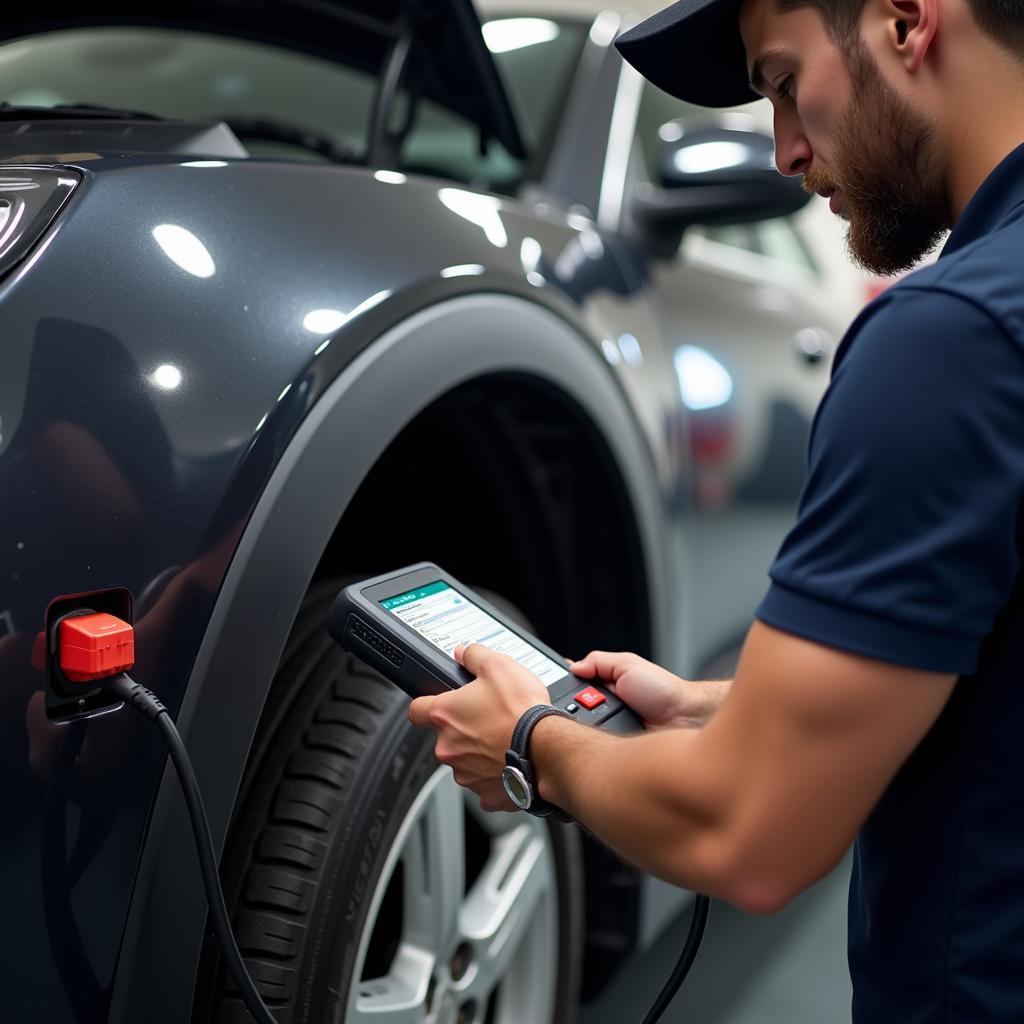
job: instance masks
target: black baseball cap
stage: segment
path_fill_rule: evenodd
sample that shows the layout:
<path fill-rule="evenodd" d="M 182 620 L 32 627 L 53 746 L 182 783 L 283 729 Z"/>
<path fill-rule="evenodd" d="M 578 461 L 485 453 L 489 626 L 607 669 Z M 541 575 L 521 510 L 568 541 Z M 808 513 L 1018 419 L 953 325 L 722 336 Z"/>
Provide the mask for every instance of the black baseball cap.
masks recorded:
<path fill-rule="evenodd" d="M 615 45 L 624 58 L 642 75 L 656 86 L 684 101 L 708 107 L 726 107 L 752 102 L 760 98 L 750 87 L 745 52 L 739 29 L 740 0 L 680 0 L 616 38 Z"/>

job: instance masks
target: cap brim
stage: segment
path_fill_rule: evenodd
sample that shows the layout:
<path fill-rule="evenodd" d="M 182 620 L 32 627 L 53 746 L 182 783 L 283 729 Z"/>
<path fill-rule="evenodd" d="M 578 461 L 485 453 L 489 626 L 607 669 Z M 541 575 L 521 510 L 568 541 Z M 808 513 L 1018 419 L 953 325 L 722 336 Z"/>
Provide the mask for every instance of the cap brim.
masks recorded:
<path fill-rule="evenodd" d="M 669 94 L 690 103 L 711 107 L 724 107 L 745 104 L 761 98 L 750 87 L 746 63 L 746 55 L 739 29 L 740 0 L 680 0 L 618 37 L 615 44 L 622 56 L 646 79 Z"/>

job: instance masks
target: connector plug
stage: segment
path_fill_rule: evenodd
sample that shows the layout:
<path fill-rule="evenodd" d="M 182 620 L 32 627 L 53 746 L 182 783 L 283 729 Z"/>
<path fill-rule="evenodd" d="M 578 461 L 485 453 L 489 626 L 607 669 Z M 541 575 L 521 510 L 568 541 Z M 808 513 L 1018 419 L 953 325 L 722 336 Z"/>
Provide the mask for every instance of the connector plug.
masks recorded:
<path fill-rule="evenodd" d="M 161 714 L 165 714 L 167 710 L 160 700 L 148 689 L 137 683 L 126 674 L 122 673 L 106 682 L 105 686 L 128 704 L 151 720 L 156 720 Z"/>

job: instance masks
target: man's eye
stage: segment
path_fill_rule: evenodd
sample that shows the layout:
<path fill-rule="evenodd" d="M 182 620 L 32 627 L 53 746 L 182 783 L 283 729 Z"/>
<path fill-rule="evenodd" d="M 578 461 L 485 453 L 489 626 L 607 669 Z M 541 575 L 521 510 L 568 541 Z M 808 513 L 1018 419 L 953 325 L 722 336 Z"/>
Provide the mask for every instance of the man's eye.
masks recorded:
<path fill-rule="evenodd" d="M 794 76 L 789 74 L 777 87 L 777 92 L 780 98 L 793 98 L 793 91 Z"/>

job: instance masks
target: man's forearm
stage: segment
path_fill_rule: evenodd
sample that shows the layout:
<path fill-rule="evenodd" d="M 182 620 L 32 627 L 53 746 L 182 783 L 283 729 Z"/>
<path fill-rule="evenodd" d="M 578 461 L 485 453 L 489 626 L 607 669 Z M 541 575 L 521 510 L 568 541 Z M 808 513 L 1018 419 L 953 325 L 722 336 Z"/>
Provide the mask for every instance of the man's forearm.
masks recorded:
<path fill-rule="evenodd" d="M 720 891 L 724 814 L 730 802 L 700 760 L 700 732 L 686 729 L 666 730 L 633 737 L 618 737 L 551 716 L 538 723 L 531 737 L 530 754 L 536 769 L 541 796 L 567 811 L 628 862 L 665 880 L 713 895 L 728 895 Z"/>

